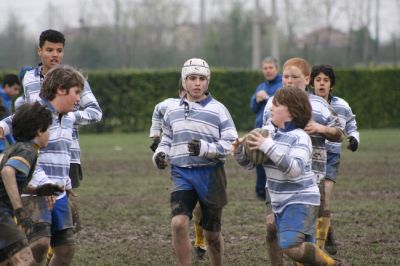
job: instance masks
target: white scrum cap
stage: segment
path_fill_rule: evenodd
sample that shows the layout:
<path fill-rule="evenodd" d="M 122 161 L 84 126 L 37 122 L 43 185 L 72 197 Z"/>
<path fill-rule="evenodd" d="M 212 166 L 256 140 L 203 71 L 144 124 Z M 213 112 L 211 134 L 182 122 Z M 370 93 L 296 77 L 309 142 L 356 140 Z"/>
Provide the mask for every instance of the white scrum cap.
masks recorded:
<path fill-rule="evenodd" d="M 182 85 L 185 90 L 187 89 L 186 84 L 186 78 L 191 75 L 197 75 L 206 77 L 208 83 L 209 85 L 210 79 L 210 69 L 208 64 L 205 60 L 198 58 L 193 58 L 188 60 L 187 60 L 184 64 L 182 68 L 181 75 L 182 81 Z"/>

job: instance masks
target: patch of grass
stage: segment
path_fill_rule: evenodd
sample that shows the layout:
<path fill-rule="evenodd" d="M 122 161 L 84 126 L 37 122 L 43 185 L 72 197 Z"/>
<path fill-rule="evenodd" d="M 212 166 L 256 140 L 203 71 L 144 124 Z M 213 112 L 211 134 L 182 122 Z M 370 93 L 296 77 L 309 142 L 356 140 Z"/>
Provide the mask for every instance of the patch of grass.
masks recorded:
<path fill-rule="evenodd" d="M 177 265 L 171 245 L 169 193 L 171 184 L 169 170 L 160 171 L 155 169 L 151 161 L 150 141 L 146 133 L 128 134 L 81 135 L 82 159 L 84 179 L 78 191 L 84 229 L 77 235 L 78 249 L 73 261 L 73 265 Z M 359 150 L 353 153 L 344 149 L 340 174 L 332 201 L 333 222 L 335 226 L 336 237 L 340 245 L 337 257 L 344 258 L 356 265 L 400 265 L 399 235 L 400 213 L 400 185 L 399 178 L 400 130 L 366 130 L 361 132 L 361 144 Z M 269 261 L 265 244 L 264 203 L 254 198 L 255 172 L 243 170 L 230 158 L 226 164 L 229 204 L 224 208 L 222 230 L 225 240 L 225 265 L 268 265 Z M 209 265 L 208 261 L 199 261 L 194 259 L 193 265 Z"/>

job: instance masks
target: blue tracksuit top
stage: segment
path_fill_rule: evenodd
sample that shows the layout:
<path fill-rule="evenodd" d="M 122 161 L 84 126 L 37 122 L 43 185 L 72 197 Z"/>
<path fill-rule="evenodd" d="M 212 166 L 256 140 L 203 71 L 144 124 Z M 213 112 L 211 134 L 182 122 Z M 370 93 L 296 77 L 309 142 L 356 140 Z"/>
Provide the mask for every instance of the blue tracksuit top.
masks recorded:
<path fill-rule="evenodd" d="M 264 90 L 269 96 L 270 97 L 274 95 L 277 90 L 278 89 L 282 87 L 282 75 L 278 74 L 275 78 L 274 80 L 270 81 L 267 80 L 259 84 L 251 98 L 250 103 L 251 110 L 256 114 L 256 120 L 255 118 L 254 128 L 261 128 L 263 124 L 263 114 L 265 106 L 268 100 L 262 101 L 258 103 L 256 101 L 256 95 L 259 91 Z"/>

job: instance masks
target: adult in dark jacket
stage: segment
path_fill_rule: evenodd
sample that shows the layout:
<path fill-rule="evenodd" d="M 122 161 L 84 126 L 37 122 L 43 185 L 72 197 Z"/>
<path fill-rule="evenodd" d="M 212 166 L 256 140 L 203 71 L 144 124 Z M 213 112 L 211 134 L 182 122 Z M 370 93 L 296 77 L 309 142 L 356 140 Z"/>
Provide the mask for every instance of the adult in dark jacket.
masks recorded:
<path fill-rule="evenodd" d="M 274 95 L 277 90 L 282 87 L 282 76 L 278 72 L 279 68 L 277 59 L 271 57 L 267 57 L 262 60 L 261 66 L 263 74 L 265 78 L 265 81 L 259 84 L 251 98 L 250 103 L 251 110 L 256 114 L 256 120 L 255 118 L 254 128 L 261 128 L 263 121 L 263 114 L 265 106 L 269 98 Z M 262 165 L 256 167 L 257 180 L 256 181 L 256 196 L 261 199 L 265 201 L 265 190 L 266 176 L 265 171 Z"/>

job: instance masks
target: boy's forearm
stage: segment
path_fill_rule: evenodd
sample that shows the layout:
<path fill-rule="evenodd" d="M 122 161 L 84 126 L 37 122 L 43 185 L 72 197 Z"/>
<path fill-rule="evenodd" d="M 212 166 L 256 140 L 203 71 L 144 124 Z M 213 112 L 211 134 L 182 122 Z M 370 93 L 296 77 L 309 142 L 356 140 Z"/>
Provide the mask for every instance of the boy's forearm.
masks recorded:
<path fill-rule="evenodd" d="M 323 132 L 320 132 L 320 134 L 324 136 L 327 140 L 334 142 L 342 142 L 344 138 L 344 134 L 342 130 L 338 128 L 325 126 Z"/>
<path fill-rule="evenodd" d="M 14 210 L 22 207 L 22 203 L 18 188 L 18 187 L 15 175 L 15 170 L 9 166 L 5 166 L 1 172 L 2 179 L 4 186 Z"/>

